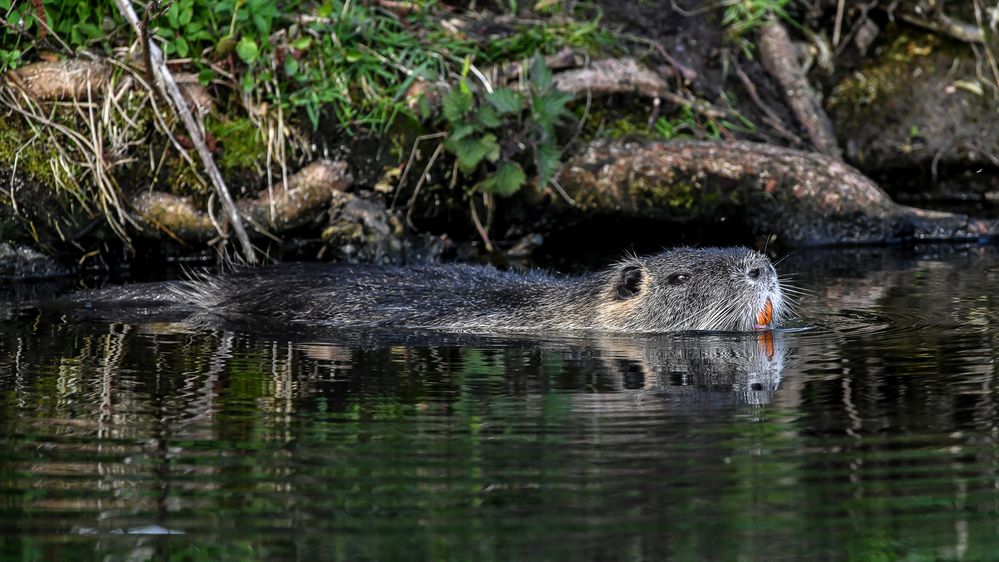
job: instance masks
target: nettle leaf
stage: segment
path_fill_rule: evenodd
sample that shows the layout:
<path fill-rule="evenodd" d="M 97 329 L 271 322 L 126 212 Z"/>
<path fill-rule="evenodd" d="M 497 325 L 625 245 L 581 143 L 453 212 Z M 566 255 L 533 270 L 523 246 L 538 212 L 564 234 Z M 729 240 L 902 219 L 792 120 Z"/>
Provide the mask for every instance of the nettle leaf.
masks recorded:
<path fill-rule="evenodd" d="M 253 39 L 247 36 L 243 36 L 236 46 L 236 51 L 239 57 L 246 63 L 252 63 L 257 58 L 259 51 L 257 44 Z"/>
<path fill-rule="evenodd" d="M 459 90 L 452 90 L 444 99 L 442 103 L 442 109 L 445 117 L 449 122 L 454 123 L 462 120 L 464 116 L 472 110 L 473 106 L 473 98 L 471 94 L 464 93 Z"/>
<path fill-rule="evenodd" d="M 486 100 L 496 110 L 499 115 L 503 115 L 518 112 L 523 108 L 523 101 L 520 94 L 512 90 L 505 88 L 497 89 L 487 95 Z"/>
<path fill-rule="evenodd" d="M 505 161 L 499 165 L 495 173 L 479 184 L 479 187 L 484 191 L 501 196 L 509 196 L 517 192 L 522 186 L 526 180 L 526 176 L 521 166 L 517 163 L 513 161 Z"/>
<path fill-rule="evenodd" d="M 449 133 L 449 140 L 456 141 L 460 140 L 468 136 L 476 131 L 476 129 L 473 125 L 469 124 L 463 124 L 454 128 L 454 130 Z"/>
<path fill-rule="evenodd" d="M 551 91 L 535 97 L 533 101 L 533 116 L 535 121 L 544 127 L 548 127 L 555 124 L 569 113 L 565 106 L 573 97 L 569 94 Z"/>
<path fill-rule="evenodd" d="M 543 91 L 547 90 L 551 87 L 553 78 L 551 71 L 540 54 L 536 54 L 532 63 L 530 70 L 530 80 L 537 91 Z"/>
<path fill-rule="evenodd" d="M 484 158 L 494 162 L 499 156 L 499 147 L 493 134 L 487 134 L 480 138 L 466 136 L 458 139 L 449 138 L 444 145 L 457 156 L 459 168 L 465 173 L 471 173 Z"/>
<path fill-rule="evenodd" d="M 536 152 L 536 160 L 538 171 L 538 188 L 544 187 L 548 182 L 552 180 L 560 165 L 560 153 L 553 143 L 546 142 L 539 145 Z"/>
<path fill-rule="evenodd" d="M 497 114 L 496 110 L 491 105 L 484 105 L 477 110 L 475 116 L 478 122 L 485 127 L 490 128 L 496 128 L 502 126 L 502 121 Z"/>

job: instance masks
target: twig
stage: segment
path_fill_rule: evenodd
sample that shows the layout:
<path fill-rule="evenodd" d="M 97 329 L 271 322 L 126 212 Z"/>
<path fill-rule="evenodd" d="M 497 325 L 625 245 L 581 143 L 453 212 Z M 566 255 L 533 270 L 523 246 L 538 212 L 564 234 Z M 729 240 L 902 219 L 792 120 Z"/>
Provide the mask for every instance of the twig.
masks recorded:
<path fill-rule="evenodd" d="M 149 53 L 150 65 L 156 78 L 166 91 L 167 97 L 184 124 L 190 138 L 195 146 L 207 173 L 240 243 L 246 263 L 255 264 L 257 259 L 232 197 L 227 188 L 219 170 L 190 111 L 184 98 L 165 63 L 163 55 L 157 45 L 147 37 L 141 36 L 141 23 L 129 0 L 114 0 L 120 12 L 133 28 Z"/>
<path fill-rule="evenodd" d="M 734 66 L 736 75 L 746 90 L 754 104 L 763 112 L 770 122 L 770 126 L 780 135 L 794 143 L 797 146 L 804 146 L 802 139 L 784 127 L 779 116 L 775 113 L 773 109 L 763 102 L 759 95 L 755 85 L 742 69 L 737 61 Z"/>
<path fill-rule="evenodd" d="M 840 40 L 844 13 L 845 4 L 845 0 L 839 0 L 837 5 L 836 16 L 832 41 L 833 48 L 834 47 L 838 46 Z"/>

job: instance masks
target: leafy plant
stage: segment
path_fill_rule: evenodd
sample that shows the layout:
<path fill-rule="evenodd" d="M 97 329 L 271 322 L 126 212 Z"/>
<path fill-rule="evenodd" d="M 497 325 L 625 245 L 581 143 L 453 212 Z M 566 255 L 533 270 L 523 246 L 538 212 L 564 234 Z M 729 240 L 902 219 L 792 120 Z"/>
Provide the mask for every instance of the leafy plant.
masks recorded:
<path fill-rule="evenodd" d="M 533 170 L 538 186 L 544 186 L 552 179 L 560 164 L 560 154 L 556 144 L 555 127 L 570 114 L 565 106 L 571 99 L 571 95 L 555 91 L 551 72 L 540 55 L 536 55 L 529 72 L 529 89 L 523 93 L 506 88 L 502 88 L 478 95 L 474 94 L 465 78 L 444 98 L 442 108 L 449 135 L 444 147 L 455 156 L 459 172 L 474 181 L 472 190 L 503 196 L 515 194 L 527 181 L 525 167 Z"/>

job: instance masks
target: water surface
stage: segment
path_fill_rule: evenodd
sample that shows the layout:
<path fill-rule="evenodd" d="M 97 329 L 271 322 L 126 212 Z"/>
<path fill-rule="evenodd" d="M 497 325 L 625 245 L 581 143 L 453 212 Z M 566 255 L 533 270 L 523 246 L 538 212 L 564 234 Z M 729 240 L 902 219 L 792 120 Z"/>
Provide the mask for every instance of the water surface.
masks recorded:
<path fill-rule="evenodd" d="M 798 252 L 778 266 L 811 294 L 801 299 L 796 328 L 766 335 L 582 336 L 475 336 L 424 332 L 373 333 L 79 317 L 68 313 L 29 313 L 3 323 L 0 353 L 0 553 L 5 559 L 364 559 L 782 560 L 988 560 L 999 551 L 999 403 L 996 358 L 999 335 L 999 251 L 982 247 L 929 246 L 918 250 L 874 249 Z"/>

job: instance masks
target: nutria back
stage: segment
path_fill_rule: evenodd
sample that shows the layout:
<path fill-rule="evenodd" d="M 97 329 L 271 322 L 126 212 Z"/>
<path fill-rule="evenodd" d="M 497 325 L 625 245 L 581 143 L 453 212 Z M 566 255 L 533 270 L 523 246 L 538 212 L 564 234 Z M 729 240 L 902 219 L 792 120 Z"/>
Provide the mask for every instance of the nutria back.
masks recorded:
<path fill-rule="evenodd" d="M 772 326 L 786 316 L 787 307 L 774 267 L 765 256 L 745 248 L 681 248 L 646 257 L 630 256 L 601 271 L 580 276 L 558 276 L 541 272 L 517 273 L 483 266 L 439 265 L 400 267 L 308 264 L 272 266 L 173 285 L 171 291 L 180 303 L 227 317 L 256 317 L 288 322 L 322 323 L 327 325 L 369 327 L 426 327 L 456 330 L 586 330 L 652 332 L 696 330 L 751 330 Z"/>

